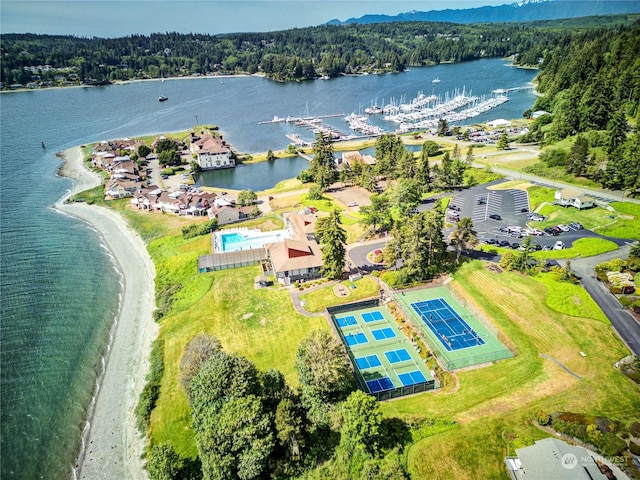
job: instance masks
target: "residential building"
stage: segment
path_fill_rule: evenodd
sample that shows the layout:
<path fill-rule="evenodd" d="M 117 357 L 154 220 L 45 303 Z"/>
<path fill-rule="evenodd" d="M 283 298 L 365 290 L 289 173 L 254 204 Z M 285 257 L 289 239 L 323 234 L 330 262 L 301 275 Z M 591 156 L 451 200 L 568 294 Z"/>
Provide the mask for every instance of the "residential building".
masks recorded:
<path fill-rule="evenodd" d="M 580 191 L 576 189 L 568 187 L 561 190 L 556 190 L 554 197 L 557 204 L 567 207 L 570 206 L 580 209 L 590 208 L 595 206 L 594 199 L 591 197 L 585 195 Z"/>
<path fill-rule="evenodd" d="M 216 137 L 211 134 L 202 133 L 198 136 L 194 135 L 191 137 L 190 152 L 196 156 L 195 160 L 203 170 L 208 170 L 226 168 L 235 168 L 235 163 L 230 146 L 224 141 L 222 137 Z"/>
<path fill-rule="evenodd" d="M 294 281 L 307 280 L 320 277 L 323 263 L 320 247 L 314 237 L 315 223 L 317 219 L 314 215 L 304 215 L 292 213 L 285 217 L 285 228 L 290 231 L 291 238 L 281 242 L 265 245 L 266 250 L 271 269 L 277 280 L 287 285 Z"/>

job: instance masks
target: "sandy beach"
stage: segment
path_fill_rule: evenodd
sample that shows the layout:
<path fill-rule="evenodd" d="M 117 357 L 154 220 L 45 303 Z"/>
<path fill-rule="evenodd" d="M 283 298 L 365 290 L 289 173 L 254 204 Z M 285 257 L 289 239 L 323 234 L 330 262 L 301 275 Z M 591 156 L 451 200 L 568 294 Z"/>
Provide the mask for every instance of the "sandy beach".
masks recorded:
<path fill-rule="evenodd" d="M 143 466 L 144 438 L 137 432 L 134 411 L 148 368 L 148 360 L 152 341 L 157 337 L 158 325 L 153 321 L 155 268 L 142 239 L 130 228 L 122 217 L 108 208 L 78 203 L 64 203 L 68 195 L 54 206 L 57 210 L 85 221 L 98 231 L 114 258 L 114 263 L 122 275 L 121 307 L 111 331 L 111 344 L 106 356 L 105 368 L 85 430 L 85 441 L 76 466 L 76 478 L 92 480 L 107 479 L 144 479 L 148 478 Z M 75 147 L 61 153 L 64 163 L 58 174 L 73 179 L 74 185 L 69 196 L 100 184 L 100 177 L 84 167 L 81 147 Z"/>

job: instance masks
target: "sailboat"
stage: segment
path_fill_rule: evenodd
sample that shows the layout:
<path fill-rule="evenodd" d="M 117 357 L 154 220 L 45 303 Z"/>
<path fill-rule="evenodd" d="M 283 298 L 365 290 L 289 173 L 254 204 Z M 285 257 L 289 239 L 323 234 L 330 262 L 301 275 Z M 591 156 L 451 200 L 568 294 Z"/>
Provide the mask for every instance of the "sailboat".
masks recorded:
<path fill-rule="evenodd" d="M 433 79 L 432 82 L 433 83 L 439 83 L 442 81 L 437 77 Z"/>

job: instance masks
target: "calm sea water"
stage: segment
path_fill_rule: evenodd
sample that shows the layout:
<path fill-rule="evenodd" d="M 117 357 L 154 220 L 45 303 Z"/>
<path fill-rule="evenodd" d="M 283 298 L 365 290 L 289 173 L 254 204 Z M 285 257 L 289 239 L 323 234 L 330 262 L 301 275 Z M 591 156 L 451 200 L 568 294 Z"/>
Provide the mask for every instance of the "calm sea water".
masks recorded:
<path fill-rule="evenodd" d="M 109 332 L 119 301 L 121 278 L 98 234 L 85 224 L 50 208 L 72 186 L 69 180 L 55 176 L 61 162 L 54 153 L 73 146 L 103 140 L 185 130 L 197 124 L 217 124 L 228 141 L 239 151 L 251 153 L 287 147 L 286 133 L 305 134 L 286 124 L 257 125 L 276 116 L 324 115 L 357 113 L 375 102 L 380 106 L 393 100 L 409 100 L 419 93 L 442 95 L 463 88 L 475 95 L 489 94 L 494 89 L 526 86 L 534 77 L 536 72 L 508 67 L 504 60 L 489 59 L 470 63 L 413 69 L 401 74 L 343 77 L 327 81 L 281 84 L 255 77 L 131 83 L 106 87 L 80 88 L 2 94 L 0 113 L 0 272 L 1 464 L 0 477 L 9 479 L 70 478 L 81 441 L 85 418 L 103 362 L 102 357 L 110 338 Z M 295 159 L 219 172 L 207 180 L 221 187 L 261 189 L 297 175 L 307 162 Z M 519 117 L 536 100 L 531 90 L 511 91 L 510 101 L 476 120 Z M 346 125 L 340 116 L 329 123 L 344 130 Z M 157 102 L 159 93 L 169 97 L 168 102 Z M 379 118 L 376 123 L 391 128 Z M 48 149 L 43 150 L 39 142 L 44 141 Z M 430 81 L 439 76 L 439 85 Z"/>

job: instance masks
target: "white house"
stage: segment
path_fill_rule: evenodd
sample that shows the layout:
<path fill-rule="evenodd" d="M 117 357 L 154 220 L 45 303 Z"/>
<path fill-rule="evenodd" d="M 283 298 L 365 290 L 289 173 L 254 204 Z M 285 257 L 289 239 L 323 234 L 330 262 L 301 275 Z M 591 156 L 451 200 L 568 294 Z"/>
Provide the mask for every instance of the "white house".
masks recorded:
<path fill-rule="evenodd" d="M 556 190 L 554 197 L 557 204 L 566 207 L 571 206 L 580 210 L 586 208 L 590 208 L 594 206 L 594 201 L 592 198 L 585 195 L 580 191 L 572 188 L 565 188 L 561 190 Z"/>
<path fill-rule="evenodd" d="M 190 152 L 196 155 L 196 161 L 203 170 L 208 170 L 226 168 L 233 168 L 236 166 L 230 147 L 222 138 L 214 137 L 213 135 L 204 133 L 199 136 L 193 136 L 191 139 Z"/>

